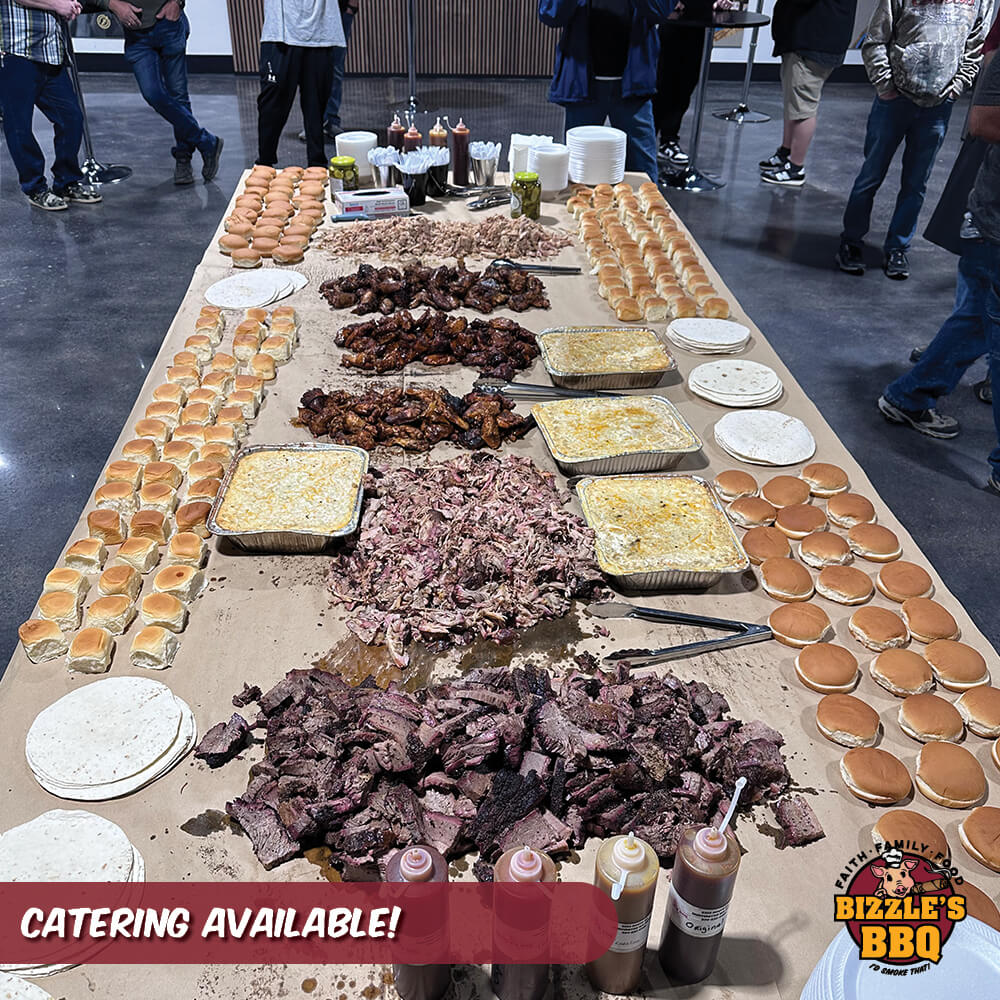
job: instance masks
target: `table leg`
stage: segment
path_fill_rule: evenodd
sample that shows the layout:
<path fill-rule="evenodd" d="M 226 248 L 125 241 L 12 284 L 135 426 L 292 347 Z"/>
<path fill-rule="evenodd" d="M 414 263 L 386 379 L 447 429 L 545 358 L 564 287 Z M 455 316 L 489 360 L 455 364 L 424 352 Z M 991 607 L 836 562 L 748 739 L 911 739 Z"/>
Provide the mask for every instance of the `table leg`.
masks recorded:
<path fill-rule="evenodd" d="M 752 29 L 744 80 L 742 94 L 739 104 L 730 110 L 713 112 L 713 117 L 742 124 L 764 123 L 771 120 L 770 116 L 761 112 L 751 110 L 748 104 L 749 93 L 759 33 L 759 26 Z M 762 14 L 764 0 L 757 0 L 756 14 Z"/>

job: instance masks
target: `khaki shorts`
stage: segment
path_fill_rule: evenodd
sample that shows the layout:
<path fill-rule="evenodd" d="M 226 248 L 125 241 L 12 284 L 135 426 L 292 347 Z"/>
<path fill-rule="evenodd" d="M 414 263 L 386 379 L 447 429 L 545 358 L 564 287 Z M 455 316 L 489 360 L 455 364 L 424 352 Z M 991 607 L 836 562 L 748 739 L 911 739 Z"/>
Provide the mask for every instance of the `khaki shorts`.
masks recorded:
<path fill-rule="evenodd" d="M 791 122 L 816 117 L 823 85 L 834 68 L 821 65 L 794 52 L 781 55 L 781 72 L 784 112 L 784 118 Z"/>

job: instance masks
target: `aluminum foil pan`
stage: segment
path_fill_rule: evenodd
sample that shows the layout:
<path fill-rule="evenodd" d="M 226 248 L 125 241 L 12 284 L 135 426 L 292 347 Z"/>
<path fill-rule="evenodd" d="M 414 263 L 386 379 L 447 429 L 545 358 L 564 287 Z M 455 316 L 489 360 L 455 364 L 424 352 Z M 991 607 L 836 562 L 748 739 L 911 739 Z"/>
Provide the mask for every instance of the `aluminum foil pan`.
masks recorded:
<path fill-rule="evenodd" d="M 676 371 L 677 363 L 664 340 L 657 332 L 647 327 L 616 327 L 608 325 L 594 326 L 578 326 L 547 328 L 536 336 L 544 366 L 554 384 L 561 387 L 576 389 L 628 389 L 651 388 L 659 384 L 664 375 Z M 604 373 L 585 373 L 564 371 L 554 367 L 549 358 L 545 342 L 545 335 L 570 331 L 595 333 L 614 329 L 651 333 L 663 345 L 669 359 L 667 366 L 661 369 L 639 372 L 627 371 Z"/>
<path fill-rule="evenodd" d="M 665 565 L 654 570 L 620 574 L 609 572 L 602 563 L 599 550 L 596 555 L 603 572 L 621 589 L 628 591 L 653 591 L 677 589 L 703 589 L 716 585 L 725 575 L 742 573 L 749 568 L 750 562 L 717 494 L 709 482 L 700 476 L 684 474 L 666 474 L 670 478 L 687 478 L 699 483 L 708 493 L 712 505 L 724 523 L 742 558 L 733 564 L 704 570 L 682 569 Z M 576 487 L 585 518 L 592 527 L 587 494 L 588 486 L 596 480 L 589 478 L 581 481 Z M 645 475 L 636 478 L 650 478 Z"/>
<path fill-rule="evenodd" d="M 653 395 L 649 397 L 664 405 L 676 421 L 692 437 L 692 444 L 679 450 L 656 450 L 622 453 L 594 458 L 575 460 L 560 452 L 552 440 L 544 423 L 535 419 L 548 450 L 559 467 L 567 476 L 584 475 L 597 476 L 671 470 L 676 467 L 684 456 L 700 451 L 704 443 L 668 399 L 661 396 Z"/>
<path fill-rule="evenodd" d="M 357 529 L 360 519 L 363 496 L 363 480 L 369 466 L 369 453 L 361 448 L 328 443 L 303 442 L 275 445 L 257 445 L 241 449 L 234 457 L 227 470 L 206 522 L 208 528 L 214 535 L 226 538 L 246 551 L 297 554 L 321 552 L 333 539 L 353 534 Z M 345 527 L 331 534 L 321 534 L 300 529 L 273 531 L 238 531 L 222 528 L 216 520 L 240 461 L 249 454 L 262 451 L 338 451 L 356 453 L 361 460 L 361 472 L 351 518 Z"/>

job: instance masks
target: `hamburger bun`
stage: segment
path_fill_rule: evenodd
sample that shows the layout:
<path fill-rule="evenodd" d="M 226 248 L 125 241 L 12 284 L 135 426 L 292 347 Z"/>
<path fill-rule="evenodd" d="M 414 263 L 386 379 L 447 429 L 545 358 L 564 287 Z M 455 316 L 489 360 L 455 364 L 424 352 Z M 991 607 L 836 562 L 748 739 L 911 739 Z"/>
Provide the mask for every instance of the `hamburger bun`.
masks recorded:
<path fill-rule="evenodd" d="M 730 517 L 736 524 L 746 528 L 771 525 L 774 523 L 777 511 L 771 504 L 761 498 L 753 496 L 744 496 L 733 501 L 728 507 L 728 513 Z"/>
<path fill-rule="evenodd" d="M 881 593 L 888 598 L 899 603 L 911 598 L 925 598 L 930 596 L 934 589 L 931 577 L 923 568 L 911 562 L 900 560 L 884 564 L 880 569 L 876 581 L 876 585 Z"/>
<path fill-rule="evenodd" d="M 916 761 L 915 783 L 921 794 L 932 801 L 949 808 L 970 808 L 983 798 L 987 790 L 986 778 L 982 767 L 974 755 L 964 747 L 948 742 L 933 742 L 924 745 L 918 753 Z"/>
<path fill-rule="evenodd" d="M 275 264 L 293 264 L 301 262 L 304 258 L 303 249 L 298 246 L 280 243 L 271 251 L 271 257 Z"/>
<path fill-rule="evenodd" d="M 847 539 L 852 552 L 864 559 L 876 562 L 889 562 L 899 558 L 902 552 L 898 537 L 889 528 L 873 524 L 864 523 L 853 526 L 848 532 Z"/>
<path fill-rule="evenodd" d="M 855 687 L 860 674 L 857 660 L 851 652 L 843 647 L 827 642 L 823 642 L 807 646 L 798 653 L 794 663 L 796 674 L 804 686 L 822 694 L 843 693 L 849 692 Z"/>
<path fill-rule="evenodd" d="M 797 477 L 788 475 L 780 475 L 772 478 L 762 487 L 760 495 L 778 509 L 790 506 L 800 505 L 809 503 L 810 497 L 809 485 Z"/>
<path fill-rule="evenodd" d="M 1000 910 L 992 899 L 984 892 L 967 880 L 963 880 L 962 884 L 957 888 L 956 893 L 965 897 L 967 915 L 979 920 L 996 930 L 1000 931 Z"/>
<path fill-rule="evenodd" d="M 991 758 L 995 766 L 1000 770 L 1000 737 L 991 745 Z"/>
<path fill-rule="evenodd" d="M 794 648 L 800 648 L 823 641 L 832 630 L 829 618 L 823 610 L 814 604 L 806 603 L 783 604 L 772 612 L 767 621 L 777 641 Z"/>
<path fill-rule="evenodd" d="M 810 573 L 803 565 L 788 557 L 767 558 L 760 566 L 759 575 L 762 587 L 769 596 L 779 601 L 792 602 L 808 600 L 814 592 L 813 581 Z"/>
<path fill-rule="evenodd" d="M 965 691 L 980 685 L 990 683 L 990 673 L 985 659 L 978 651 L 964 643 L 952 640 L 940 639 L 929 643 L 923 651 L 924 657 L 929 663 L 935 678 L 942 687 L 952 691 Z"/>
<path fill-rule="evenodd" d="M 980 737 L 991 739 L 1000 738 L 1000 689 L 987 685 L 980 685 L 965 691 L 955 703 L 955 707 L 971 732 Z"/>
<path fill-rule="evenodd" d="M 843 565 L 853 562 L 853 555 L 845 539 L 841 536 L 826 530 L 811 533 L 801 540 L 799 547 L 799 555 L 803 562 L 815 568 L 821 569 L 828 566 Z"/>
<path fill-rule="evenodd" d="M 895 847 L 917 854 L 931 861 L 938 861 L 950 859 L 950 848 L 943 830 L 932 820 L 913 810 L 903 808 L 885 811 L 875 823 L 872 830 L 872 838 L 877 850 Z"/>
<path fill-rule="evenodd" d="M 893 648 L 906 646 L 909 640 L 909 632 L 903 619 L 893 612 L 879 607 L 869 606 L 854 612 L 849 621 L 849 631 L 865 647 L 877 652 Z"/>
<path fill-rule="evenodd" d="M 827 504 L 827 516 L 832 523 L 843 528 L 850 528 L 862 523 L 876 523 L 876 513 L 874 507 L 870 501 L 859 494 L 844 492 L 830 498 Z"/>
<path fill-rule="evenodd" d="M 245 234 L 238 234 L 230 230 L 218 239 L 218 246 L 221 252 L 225 255 L 230 255 L 233 250 L 247 248 L 249 244 Z"/>
<path fill-rule="evenodd" d="M 994 871 L 1000 872 L 1000 808 L 985 806 L 981 806 L 973 809 L 959 824 L 959 834 L 962 845 L 972 858 Z"/>
<path fill-rule="evenodd" d="M 262 266 L 262 255 L 256 250 L 251 247 L 232 251 L 231 258 L 234 267 L 247 268 L 256 268 Z"/>
<path fill-rule="evenodd" d="M 956 640 L 960 633 L 954 617 L 939 603 L 928 598 L 907 598 L 901 605 L 902 616 L 914 639 L 923 643 L 929 643 L 935 640 Z"/>
<path fill-rule="evenodd" d="M 784 507 L 776 513 L 775 526 L 790 538 L 801 539 L 814 532 L 826 530 L 827 526 L 827 519 L 825 514 L 820 508 L 807 504 L 798 504 Z"/>
<path fill-rule="evenodd" d="M 748 530 L 742 539 L 742 545 L 752 563 L 758 565 L 771 558 L 783 558 L 791 556 L 791 551 L 787 537 L 774 526 L 760 526 Z"/>
<path fill-rule="evenodd" d="M 909 773 L 901 761 L 888 751 L 872 747 L 857 747 L 847 751 L 841 761 L 840 770 L 844 782 L 851 794 L 864 801 L 879 804 L 891 804 L 901 801 L 909 796 L 912 790 L 912 784 Z"/>
<path fill-rule="evenodd" d="M 817 576 L 816 587 L 817 593 L 829 600 L 846 605 L 854 605 L 864 603 L 872 597 L 874 590 L 871 579 L 862 571 L 851 566 L 833 565 L 824 567 Z"/>
<path fill-rule="evenodd" d="M 857 698 L 847 694 L 830 694 L 823 697 L 816 706 L 816 725 L 821 734 L 830 741 L 849 748 L 873 746 L 877 740 L 880 727 L 880 721 L 878 713 L 866 703 Z"/>
<path fill-rule="evenodd" d="M 869 662 L 869 673 L 873 680 L 883 688 L 899 698 L 931 691 L 934 682 L 930 666 L 925 659 L 913 651 L 897 649 L 890 649 L 880 653 Z"/>
<path fill-rule="evenodd" d="M 901 729 L 906 735 L 922 743 L 937 741 L 959 741 L 964 733 L 964 723 L 959 711 L 950 702 L 932 693 L 924 693 L 906 697 L 899 706 L 898 715 L 898 722 Z"/>
<path fill-rule="evenodd" d="M 838 466 L 826 463 L 811 463 L 802 470 L 801 477 L 810 487 L 811 494 L 818 497 L 828 497 L 846 491 L 849 487 L 849 480 L 846 472 Z"/>
<path fill-rule="evenodd" d="M 727 470 L 718 474 L 714 480 L 714 484 L 719 494 L 727 503 L 742 497 L 755 496 L 758 491 L 758 485 L 753 476 L 740 470 Z"/>

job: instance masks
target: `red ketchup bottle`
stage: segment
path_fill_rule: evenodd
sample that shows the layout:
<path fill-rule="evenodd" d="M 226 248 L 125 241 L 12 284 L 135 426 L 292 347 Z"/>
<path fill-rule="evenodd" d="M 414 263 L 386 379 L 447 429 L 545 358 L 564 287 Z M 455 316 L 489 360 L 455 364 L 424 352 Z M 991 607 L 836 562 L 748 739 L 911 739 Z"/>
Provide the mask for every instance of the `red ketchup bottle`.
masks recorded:
<path fill-rule="evenodd" d="M 448 882 L 448 865 L 443 855 L 431 846 L 415 845 L 399 851 L 387 863 L 385 882 L 404 883 Z M 451 967 L 447 965 L 393 965 L 395 987 L 402 1000 L 440 1000 L 451 986 Z M 438 904 L 431 908 L 425 904 L 428 912 L 422 913 L 417 905 L 407 907 L 409 919 L 430 941 L 443 932 L 446 918 Z"/>
<path fill-rule="evenodd" d="M 404 145 L 404 141 L 405 129 L 400 121 L 398 114 L 395 114 L 392 121 L 387 130 L 387 142 L 389 146 L 402 150 Z"/>
<path fill-rule="evenodd" d="M 452 150 L 451 157 L 453 177 L 453 183 L 458 186 L 468 186 L 469 180 L 469 155 L 470 131 L 460 117 L 459 123 L 451 129 L 452 141 Z"/>

